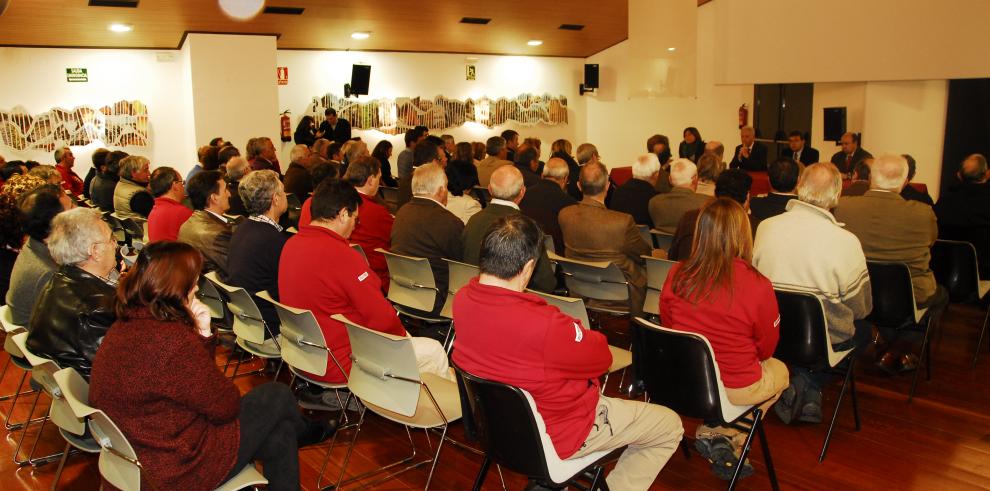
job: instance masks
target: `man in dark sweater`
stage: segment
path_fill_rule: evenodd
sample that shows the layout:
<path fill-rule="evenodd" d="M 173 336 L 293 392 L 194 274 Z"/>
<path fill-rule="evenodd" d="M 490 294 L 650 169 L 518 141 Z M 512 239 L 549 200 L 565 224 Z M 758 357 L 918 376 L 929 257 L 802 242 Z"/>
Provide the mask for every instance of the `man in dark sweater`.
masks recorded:
<path fill-rule="evenodd" d="M 768 177 L 771 191 L 768 195 L 752 198 L 750 206 L 752 220 L 758 222 L 786 212 L 786 206 L 789 201 L 798 197 L 794 192 L 800 172 L 800 167 L 796 162 L 788 158 L 781 158 L 771 163 L 768 167 Z"/>
<path fill-rule="evenodd" d="M 543 178 L 536 184 L 529 189 L 519 204 L 520 209 L 524 215 L 534 219 L 539 225 L 542 231 L 553 238 L 555 252 L 559 255 L 564 255 L 564 244 L 558 220 L 558 213 L 565 207 L 576 204 L 576 200 L 565 191 L 569 181 L 569 164 L 561 158 L 553 157 L 547 161 L 543 171 Z"/>
<path fill-rule="evenodd" d="M 230 283 L 243 288 L 254 296 L 261 291 L 268 291 L 274 299 L 278 300 L 278 269 L 281 253 L 287 239 L 278 223 L 278 219 L 287 209 L 286 195 L 277 174 L 269 169 L 250 173 L 240 181 L 239 190 L 249 217 L 236 228 L 229 247 L 227 268 Z M 256 297 L 255 301 L 266 323 L 274 335 L 279 334 L 279 322 L 277 313 L 272 305 Z"/>
<path fill-rule="evenodd" d="M 632 178 L 620 186 L 616 187 L 611 199 L 609 209 L 629 214 L 633 216 L 635 223 L 653 227 L 653 223 L 649 213 L 649 200 L 658 193 L 655 188 L 660 174 L 660 164 L 657 155 L 650 153 L 639 156 L 632 166 Z"/>

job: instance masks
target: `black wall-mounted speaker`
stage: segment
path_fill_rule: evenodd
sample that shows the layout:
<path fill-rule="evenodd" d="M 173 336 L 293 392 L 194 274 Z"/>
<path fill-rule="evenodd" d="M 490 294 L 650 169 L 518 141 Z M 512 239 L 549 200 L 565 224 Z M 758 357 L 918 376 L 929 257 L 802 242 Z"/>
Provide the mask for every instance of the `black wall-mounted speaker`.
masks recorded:
<path fill-rule="evenodd" d="M 824 115 L 824 141 L 840 141 L 842 136 L 846 131 L 846 107 L 832 107 L 823 109 Z"/>
<path fill-rule="evenodd" d="M 584 64 L 584 89 L 595 89 L 599 88 L 599 64 Z"/>
<path fill-rule="evenodd" d="M 360 65 L 356 64 L 353 65 L 350 86 L 350 93 L 356 95 L 367 95 L 369 90 L 370 75 L 371 65 Z"/>

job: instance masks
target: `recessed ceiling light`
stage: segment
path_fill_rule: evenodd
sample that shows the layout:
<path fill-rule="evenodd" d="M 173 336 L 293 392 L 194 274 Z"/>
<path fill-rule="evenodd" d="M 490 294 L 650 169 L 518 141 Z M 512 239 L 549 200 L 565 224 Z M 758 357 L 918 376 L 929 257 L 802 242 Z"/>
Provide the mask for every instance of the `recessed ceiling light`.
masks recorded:
<path fill-rule="evenodd" d="M 543 41 L 541 40 L 530 40 L 526 43 L 530 46 L 539 46 L 543 44 Z"/>
<path fill-rule="evenodd" d="M 367 39 L 370 37 L 370 32 L 362 31 L 356 31 L 358 32 L 353 32 L 351 35 L 352 39 L 358 40 L 362 40 Z"/>
<path fill-rule="evenodd" d="M 251 19 L 260 13 L 264 6 L 264 0 L 219 0 L 219 5 L 222 11 L 227 15 L 237 20 L 247 20 Z"/>
<path fill-rule="evenodd" d="M 674 47 L 668 47 L 667 50 L 668 52 L 672 52 L 676 51 L 676 48 Z"/>
<path fill-rule="evenodd" d="M 133 25 L 129 24 L 114 23 L 109 26 L 109 30 L 120 33 L 133 31 Z"/>

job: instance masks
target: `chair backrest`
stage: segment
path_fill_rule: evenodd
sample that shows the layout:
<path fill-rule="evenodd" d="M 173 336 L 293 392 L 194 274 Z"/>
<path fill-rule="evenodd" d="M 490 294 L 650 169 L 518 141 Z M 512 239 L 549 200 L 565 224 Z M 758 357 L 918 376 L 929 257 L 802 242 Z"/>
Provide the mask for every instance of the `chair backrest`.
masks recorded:
<path fill-rule="evenodd" d="M 368 262 L 368 258 L 362 246 L 358 244 L 352 243 L 351 242 L 350 247 L 359 253 L 364 259 L 366 263 L 367 264 L 371 264 Z"/>
<path fill-rule="evenodd" d="M 707 420 L 733 422 L 748 411 L 749 407 L 735 406 L 728 402 L 711 345 L 705 337 L 699 334 L 679 331 L 663 327 L 637 317 L 635 321 L 642 336 L 633 336 L 634 343 L 643 343 L 636 361 L 646 364 L 637 373 L 643 373 L 646 390 L 652 402 L 666 406 L 682 416 Z"/>
<path fill-rule="evenodd" d="M 53 374 L 60 369 L 53 360 L 38 355 L 32 352 L 27 346 L 27 340 L 29 333 L 25 331 L 11 335 L 12 339 L 17 348 L 32 367 L 32 379 L 43 386 L 48 393 L 52 393 L 56 385 L 54 381 Z"/>
<path fill-rule="evenodd" d="M 386 260 L 390 278 L 388 296 L 389 300 L 399 305 L 427 312 L 432 312 L 439 292 L 428 259 L 401 255 L 390 252 L 380 248 L 375 251 L 382 253 Z"/>
<path fill-rule="evenodd" d="M 669 250 L 674 238 L 672 234 L 668 234 L 660 231 L 656 229 L 651 229 L 650 234 L 652 235 L 654 248 L 658 249 Z"/>
<path fill-rule="evenodd" d="M 103 219 L 110 227 L 115 240 L 119 243 L 124 243 L 128 241 L 129 237 L 121 220 L 111 212 L 106 212 L 102 215 Z"/>
<path fill-rule="evenodd" d="M 910 273 L 907 264 L 900 262 L 889 262 L 868 260 L 867 264 L 871 285 L 873 307 L 868 319 L 880 326 L 899 327 L 912 322 L 917 322 L 916 313 L 916 307 Z"/>
<path fill-rule="evenodd" d="M 196 294 L 197 298 L 209 309 L 211 318 L 216 319 L 225 319 L 225 314 L 224 299 L 211 281 L 204 276 L 199 279 L 199 287 Z"/>
<path fill-rule="evenodd" d="M 448 293 L 442 310 L 440 316 L 447 318 L 452 318 L 452 303 L 455 295 L 460 289 L 468 284 L 472 279 L 480 274 L 480 270 L 478 266 L 447 259 L 444 259 L 448 266 L 449 275 L 448 286 Z"/>
<path fill-rule="evenodd" d="M 360 400 L 405 416 L 413 416 L 416 412 L 421 391 L 420 375 L 417 362 L 410 338 L 399 337 L 371 330 L 350 321 L 342 315 L 333 315 L 334 319 L 344 323 L 347 329 L 352 352 L 351 356 L 352 367 L 348 380 L 348 387 Z"/>
<path fill-rule="evenodd" d="M 527 290 L 528 292 L 536 295 L 544 299 L 548 304 L 556 307 L 563 313 L 579 321 L 584 329 L 590 329 L 591 327 L 586 308 L 583 300 L 579 298 L 565 297 L 549 294 L 533 290 Z"/>
<path fill-rule="evenodd" d="M 388 203 L 396 203 L 398 199 L 398 188 L 394 187 L 379 186 L 380 194 L 383 200 Z"/>
<path fill-rule="evenodd" d="M 59 390 L 60 395 L 65 404 L 71 412 L 74 419 L 82 424 L 74 424 L 72 428 L 67 428 L 56 422 L 59 427 L 66 429 L 77 435 L 83 435 L 87 418 L 97 410 L 88 405 L 89 383 L 73 368 L 65 368 L 54 373 L 53 378 Z"/>
<path fill-rule="evenodd" d="M 556 261 L 563 272 L 566 285 L 571 294 L 598 300 L 609 300 L 620 301 L 629 299 L 628 284 L 623 273 L 614 262 L 592 262 L 580 261 L 555 255 L 548 250 L 548 254 L 552 260 Z"/>
<path fill-rule="evenodd" d="M 659 301 L 663 286 L 671 269 L 677 262 L 645 255 L 640 257 L 645 260 L 647 279 L 647 287 L 643 310 L 647 314 L 659 315 Z"/>
<path fill-rule="evenodd" d="M 532 409 L 531 399 L 525 391 L 519 388 L 475 376 L 455 366 L 461 398 L 467 402 L 474 430 L 485 454 L 497 464 L 524 475 L 532 477 L 547 477 L 549 473 L 542 435 L 546 435 L 545 427 L 541 430 L 537 424 L 538 412 Z"/>
<path fill-rule="evenodd" d="M 211 271 L 204 276 L 229 298 L 227 305 L 233 315 L 233 328 L 235 335 L 249 342 L 257 344 L 263 344 L 265 340 L 266 325 L 261 313 L 250 294 L 242 288 L 233 286 L 220 281 L 215 271 Z"/>
<path fill-rule="evenodd" d="M 6 305 L 0 306 L 0 325 L 6 333 L 4 344 L 4 349 L 10 354 L 19 358 L 23 358 L 23 355 L 17 347 L 13 340 L 12 334 L 26 329 L 22 326 L 18 326 L 14 324 L 12 316 L 13 315 L 10 306 L 5 304 Z"/>
<path fill-rule="evenodd" d="M 545 251 L 549 253 L 555 253 L 556 249 L 555 248 L 555 243 L 552 235 L 548 234 L 544 234 L 544 243 Z"/>
<path fill-rule="evenodd" d="M 813 369 L 823 368 L 825 362 L 827 362 L 831 344 L 827 332 L 827 323 L 823 304 L 821 300 L 811 293 L 794 291 L 776 288 L 775 292 L 780 316 L 779 331 L 780 336 L 774 356 L 786 363 Z"/>
<path fill-rule="evenodd" d="M 327 363 L 332 354 L 329 353 L 324 334 L 311 310 L 295 308 L 274 300 L 268 293 L 263 291 L 258 293 L 258 296 L 272 303 L 276 310 L 281 324 L 280 333 L 281 356 L 283 361 L 291 367 L 319 376 L 325 375 L 327 370 Z"/>
<path fill-rule="evenodd" d="M 637 227 L 644 242 L 652 247 L 653 245 L 653 240 L 651 236 L 650 228 L 648 225 L 640 224 L 636 224 Z"/>
<path fill-rule="evenodd" d="M 973 300 L 979 289 L 979 272 L 978 260 L 975 247 L 970 242 L 937 239 L 931 250 L 931 259 L 930 266 L 934 273 L 937 283 L 944 286 L 948 291 L 951 300 L 957 302 Z"/>

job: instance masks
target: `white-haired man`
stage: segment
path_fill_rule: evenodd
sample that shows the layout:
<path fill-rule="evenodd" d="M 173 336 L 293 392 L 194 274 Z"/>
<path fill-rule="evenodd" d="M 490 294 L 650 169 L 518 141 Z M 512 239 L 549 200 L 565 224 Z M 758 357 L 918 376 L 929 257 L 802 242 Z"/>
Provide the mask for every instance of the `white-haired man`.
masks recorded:
<path fill-rule="evenodd" d="M 120 219 L 132 218 L 147 218 L 154 205 L 154 198 L 147 189 L 150 178 L 150 162 L 146 157 L 132 155 L 120 160 L 119 180 L 114 190 L 113 201 L 114 211 Z"/>
<path fill-rule="evenodd" d="M 649 153 L 640 156 L 632 163 L 632 178 L 623 184 L 615 188 L 611 199 L 609 209 L 632 215 L 636 224 L 644 224 L 653 227 L 653 222 L 649 213 L 649 201 L 658 194 L 655 188 L 660 175 L 660 163 L 658 158 L 655 154 Z"/>
<path fill-rule="evenodd" d="M 820 297 L 824 304 L 829 334 L 835 350 L 839 351 L 865 345 L 870 340 L 871 326 L 862 320 L 872 311 L 871 286 L 864 253 L 857 237 L 840 225 L 830 211 L 837 204 L 842 187 L 840 172 L 831 163 L 817 163 L 804 170 L 797 184 L 797 199 L 788 202 L 786 212 L 763 221 L 758 228 L 754 242 L 753 265 L 776 285 L 808 292 Z M 800 367 L 791 367 L 791 383 L 774 409 L 786 424 L 795 418 L 807 422 L 821 422 L 821 388 L 827 379 L 822 372 L 811 372 Z"/>
<path fill-rule="evenodd" d="M 674 234 L 678 224 L 686 212 L 699 208 L 708 200 L 708 196 L 696 193 L 698 183 L 697 168 L 695 164 L 686 158 L 679 158 L 672 161 L 670 169 L 671 192 L 658 195 L 649 200 L 648 209 L 654 228 L 666 234 Z"/>
<path fill-rule="evenodd" d="M 754 128 L 750 126 L 746 126 L 740 129 L 741 144 L 736 146 L 733 159 L 730 163 L 730 168 L 741 168 L 747 171 L 766 171 L 767 165 L 768 150 L 765 144 L 755 141 L 756 136 Z"/>
<path fill-rule="evenodd" d="M 536 221 L 545 234 L 552 235 L 554 242 L 555 252 L 560 255 L 564 254 L 563 238 L 558 221 L 559 211 L 566 207 L 577 204 L 577 200 L 566 192 L 569 181 L 569 164 L 560 157 L 552 157 L 545 164 L 540 181 L 528 189 L 519 206 L 523 214 L 532 218 Z"/>
<path fill-rule="evenodd" d="M 448 268 L 444 258 L 461 261 L 463 253 L 462 235 L 465 224 L 445 207 L 447 200 L 447 179 L 443 168 L 437 163 L 428 163 L 415 168 L 411 179 L 412 199 L 397 211 L 391 234 L 392 252 L 404 255 L 429 259 L 439 293 L 432 313 L 438 313 L 446 297 L 448 281 Z"/>
<path fill-rule="evenodd" d="M 295 145 L 290 152 L 290 163 L 285 172 L 283 180 L 286 194 L 294 194 L 301 202 L 312 192 L 314 188 L 310 171 L 313 162 L 311 159 L 311 152 L 308 146 L 304 145 Z"/>
<path fill-rule="evenodd" d="M 845 224 L 845 228 L 858 237 L 867 259 L 902 262 L 908 265 L 911 275 L 915 299 L 919 308 L 928 307 L 938 316 L 948 302 L 948 294 L 945 288 L 936 284 L 934 274 L 930 268 L 931 248 L 938 236 L 938 228 L 933 208 L 919 201 L 907 201 L 899 195 L 903 187 L 907 185 L 909 170 L 907 160 L 899 155 L 884 154 L 873 161 L 870 174 L 870 189 L 861 196 L 842 197 L 835 211 L 835 218 Z M 911 347 L 899 343 L 887 351 L 880 360 L 881 367 L 888 372 L 917 368 L 918 361 L 914 354 L 900 354 Z M 885 340 L 891 343 L 898 337 L 893 329 L 882 333 Z"/>

